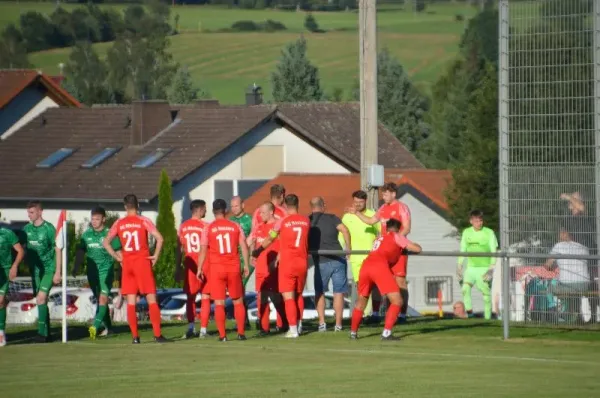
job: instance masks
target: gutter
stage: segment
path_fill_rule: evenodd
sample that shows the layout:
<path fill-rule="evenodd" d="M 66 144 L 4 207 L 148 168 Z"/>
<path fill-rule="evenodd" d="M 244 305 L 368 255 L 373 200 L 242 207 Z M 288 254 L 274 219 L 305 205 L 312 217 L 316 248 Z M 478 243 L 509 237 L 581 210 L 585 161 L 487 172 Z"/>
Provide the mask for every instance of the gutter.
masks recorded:
<path fill-rule="evenodd" d="M 100 202 L 107 203 L 118 203 L 122 205 L 123 199 L 91 199 L 69 198 L 40 198 L 36 197 L 35 199 L 44 202 L 56 202 L 79 203 Z M 29 201 L 33 199 L 30 197 L 25 198 L 23 197 L 0 197 L 0 201 L 4 201 L 8 202 L 13 201 Z M 150 204 L 151 200 L 147 199 L 138 199 L 138 203 Z"/>

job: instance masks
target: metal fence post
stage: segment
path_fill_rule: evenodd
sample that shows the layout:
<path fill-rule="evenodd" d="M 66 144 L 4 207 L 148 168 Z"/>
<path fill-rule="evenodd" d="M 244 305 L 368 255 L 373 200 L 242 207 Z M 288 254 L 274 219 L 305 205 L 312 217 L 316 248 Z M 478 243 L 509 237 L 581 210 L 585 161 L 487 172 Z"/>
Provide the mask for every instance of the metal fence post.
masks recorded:
<path fill-rule="evenodd" d="M 510 268 L 509 259 L 507 256 L 503 256 L 501 261 L 502 271 L 502 282 L 501 286 L 502 296 L 502 306 L 503 336 L 504 340 L 509 340 L 510 310 Z"/>

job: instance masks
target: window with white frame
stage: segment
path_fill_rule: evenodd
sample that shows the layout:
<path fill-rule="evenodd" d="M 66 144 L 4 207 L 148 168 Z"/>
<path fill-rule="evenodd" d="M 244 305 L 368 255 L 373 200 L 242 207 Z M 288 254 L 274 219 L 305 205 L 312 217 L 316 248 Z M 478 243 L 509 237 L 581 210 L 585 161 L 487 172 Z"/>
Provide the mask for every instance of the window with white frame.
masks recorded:
<path fill-rule="evenodd" d="M 214 180 L 214 198 L 225 199 L 223 200 L 229 201 L 234 196 L 239 196 L 244 200 L 248 199 L 251 196 L 266 183 L 270 180 L 265 179 L 246 179 L 242 180 Z"/>
<path fill-rule="evenodd" d="M 436 305 L 438 304 L 439 297 L 441 293 L 441 300 L 442 304 L 451 304 L 453 295 L 452 288 L 453 276 L 436 276 L 434 277 L 425 277 L 424 280 L 425 296 L 427 304 Z"/>

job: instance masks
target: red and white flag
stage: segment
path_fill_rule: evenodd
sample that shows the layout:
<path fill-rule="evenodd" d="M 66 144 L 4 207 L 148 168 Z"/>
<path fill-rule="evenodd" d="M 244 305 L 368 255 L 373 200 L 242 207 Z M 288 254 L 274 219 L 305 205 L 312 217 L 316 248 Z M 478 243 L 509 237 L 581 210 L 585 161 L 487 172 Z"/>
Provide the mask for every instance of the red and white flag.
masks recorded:
<path fill-rule="evenodd" d="M 66 235 L 66 231 L 63 231 L 63 225 L 66 221 L 66 210 L 61 210 L 58 220 L 56 228 L 56 245 L 59 249 L 63 249 L 65 247 Z"/>

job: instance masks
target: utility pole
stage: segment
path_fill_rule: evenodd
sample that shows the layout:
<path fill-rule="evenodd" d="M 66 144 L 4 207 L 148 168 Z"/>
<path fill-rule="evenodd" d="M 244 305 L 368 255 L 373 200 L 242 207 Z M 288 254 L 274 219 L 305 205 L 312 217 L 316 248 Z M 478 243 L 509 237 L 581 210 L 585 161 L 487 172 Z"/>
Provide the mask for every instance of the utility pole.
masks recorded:
<path fill-rule="evenodd" d="M 378 208 L 378 191 L 368 186 L 368 175 L 370 166 L 378 163 L 378 125 L 377 102 L 377 56 L 376 33 L 376 0 L 359 0 L 359 32 L 360 38 L 359 42 L 360 82 L 360 128 L 361 150 L 361 186 L 368 194 L 367 207 L 373 209 Z"/>

